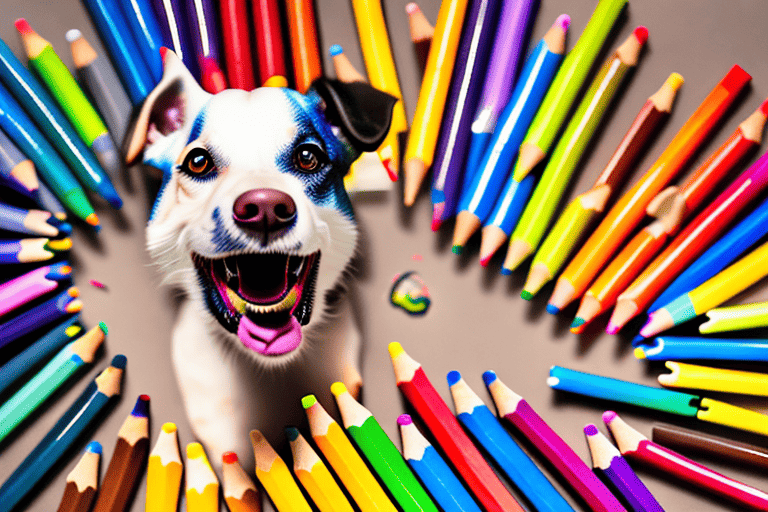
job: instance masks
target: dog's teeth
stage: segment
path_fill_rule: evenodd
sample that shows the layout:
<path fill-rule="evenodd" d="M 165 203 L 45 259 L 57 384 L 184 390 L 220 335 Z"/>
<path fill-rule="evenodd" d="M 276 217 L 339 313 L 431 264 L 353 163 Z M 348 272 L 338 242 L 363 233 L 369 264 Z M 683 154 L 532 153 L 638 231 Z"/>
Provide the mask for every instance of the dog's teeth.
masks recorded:
<path fill-rule="evenodd" d="M 228 260 L 224 258 L 224 266 L 226 277 L 227 282 L 229 282 L 232 278 L 236 276 L 236 274 L 231 271 L 228 265 Z"/>
<path fill-rule="evenodd" d="M 301 258 L 301 260 L 298 266 L 294 272 L 295 277 L 296 276 L 299 276 L 303 268 L 306 258 Z"/>

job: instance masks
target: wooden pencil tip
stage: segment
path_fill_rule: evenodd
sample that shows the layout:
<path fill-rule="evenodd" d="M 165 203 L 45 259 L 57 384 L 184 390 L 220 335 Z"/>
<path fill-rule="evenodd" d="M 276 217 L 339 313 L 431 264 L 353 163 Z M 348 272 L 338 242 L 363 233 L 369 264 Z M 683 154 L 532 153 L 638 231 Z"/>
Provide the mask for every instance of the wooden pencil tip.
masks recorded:
<path fill-rule="evenodd" d="M 426 165 L 420 160 L 416 158 L 413 158 L 405 162 L 404 169 L 405 176 L 404 195 L 404 202 L 405 206 L 410 207 L 414 204 L 417 196 L 420 189 L 426 173 Z"/>

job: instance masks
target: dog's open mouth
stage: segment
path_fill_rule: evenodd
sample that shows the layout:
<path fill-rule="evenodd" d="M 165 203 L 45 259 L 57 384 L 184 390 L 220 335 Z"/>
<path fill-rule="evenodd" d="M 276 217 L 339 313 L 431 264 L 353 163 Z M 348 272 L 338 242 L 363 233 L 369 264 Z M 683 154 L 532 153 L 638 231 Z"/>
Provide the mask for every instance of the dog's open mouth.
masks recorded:
<path fill-rule="evenodd" d="M 251 253 L 212 259 L 193 254 L 192 258 L 197 269 L 209 308 L 215 313 L 220 323 L 231 332 L 236 333 L 245 346 L 263 355 L 281 355 L 295 350 L 301 343 L 301 326 L 307 324 L 310 320 L 320 252 L 305 256 L 271 253 L 267 254 Z"/>

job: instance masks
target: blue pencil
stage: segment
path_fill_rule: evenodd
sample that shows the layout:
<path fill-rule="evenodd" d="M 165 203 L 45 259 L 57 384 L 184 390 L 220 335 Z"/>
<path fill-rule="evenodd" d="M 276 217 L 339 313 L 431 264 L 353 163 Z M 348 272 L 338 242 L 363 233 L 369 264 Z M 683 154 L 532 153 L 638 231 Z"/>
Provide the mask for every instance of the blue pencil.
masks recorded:
<path fill-rule="evenodd" d="M 28 210 L 19 208 L 0 202 L 0 229 L 17 233 L 50 237 L 57 237 L 61 235 L 67 235 L 71 234 L 72 229 L 70 225 L 62 222 L 50 213 L 39 210 Z"/>
<path fill-rule="evenodd" d="M 35 486 L 43 479 L 50 469 L 56 465 L 95 420 L 99 417 L 113 397 L 119 395 L 122 377 L 127 361 L 125 356 L 119 354 L 113 358 L 110 366 L 94 379 L 35 448 L 17 468 L 0 488 L 0 512 L 11 512 Z"/>
<path fill-rule="evenodd" d="M 534 508 L 539 511 L 574 511 L 533 462 L 514 441 L 492 412 L 465 382 L 458 371 L 450 371 L 447 378 L 453 398 L 457 417 L 462 424 L 493 459 Z"/>
<path fill-rule="evenodd" d="M 42 362 L 48 359 L 51 355 L 78 336 L 83 330 L 81 326 L 76 324 L 80 321 L 77 314 L 59 324 L 5 364 L 0 367 L 0 395 L 22 376 Z"/>
<path fill-rule="evenodd" d="M 45 135 L 48 141 L 56 148 L 83 185 L 105 199 L 113 208 L 121 208 L 122 201 L 95 155 L 82 139 L 41 83 L 22 64 L 4 42 L 0 39 L 0 78 L 16 99 Z"/>
<path fill-rule="evenodd" d="M 768 233 L 768 198 L 751 213 L 715 243 L 675 279 L 672 283 L 650 307 L 648 311 L 654 311 L 662 307 L 676 298 L 694 289 L 724 269 L 750 247 Z"/>
<path fill-rule="evenodd" d="M 563 58 L 565 34 L 571 19 L 566 15 L 561 15 L 533 51 L 525 63 L 511 99 L 504 109 L 495 126 L 492 138 L 490 132 L 484 135 L 491 140 L 487 144 L 487 149 L 477 161 L 477 168 L 472 174 L 473 178 L 462 191 L 458 208 L 458 213 L 453 243 L 455 252 L 459 252 L 473 234 L 491 215 L 504 183 L 511 174 L 520 145 L 534 116 L 546 93 Z M 466 175 L 473 165 L 468 159 Z M 514 185 L 507 183 L 507 189 Z"/>
<path fill-rule="evenodd" d="M 142 57 L 132 33 L 119 5 L 121 0 L 83 0 L 83 1 L 106 48 L 114 66 L 134 106 L 138 105 L 147 97 L 154 87 L 152 76 Z"/>
<path fill-rule="evenodd" d="M 640 345 L 634 349 L 635 356 L 640 359 L 657 360 L 715 360 L 768 362 L 768 339 L 737 339 L 663 336 L 652 339 L 649 344 Z"/>
<path fill-rule="evenodd" d="M 403 456 L 436 502 L 446 512 L 480 512 L 480 509 L 447 464 L 434 448 L 413 423 L 410 415 L 404 414 L 398 417 L 397 422 L 400 427 L 403 451 Z"/>
<path fill-rule="evenodd" d="M 5 323 L 0 324 L 0 349 L 22 336 L 63 318 L 70 314 L 80 312 L 83 303 L 78 299 L 79 291 L 74 286 Z"/>
<path fill-rule="evenodd" d="M 529 174 L 520 182 L 515 181 L 510 175 L 490 217 L 482 231 L 480 254 L 480 264 L 485 267 L 495 253 L 507 240 L 515 228 L 527 204 L 537 180 L 536 176 Z M 507 270 L 502 268 L 502 274 Z"/>
<path fill-rule="evenodd" d="M 164 46 L 162 33 L 154 10 L 148 0 L 123 0 L 121 3 L 123 14 L 129 26 L 137 47 L 142 56 L 144 62 L 149 70 L 154 86 L 161 80 L 163 72 L 163 66 L 160 48 Z"/>

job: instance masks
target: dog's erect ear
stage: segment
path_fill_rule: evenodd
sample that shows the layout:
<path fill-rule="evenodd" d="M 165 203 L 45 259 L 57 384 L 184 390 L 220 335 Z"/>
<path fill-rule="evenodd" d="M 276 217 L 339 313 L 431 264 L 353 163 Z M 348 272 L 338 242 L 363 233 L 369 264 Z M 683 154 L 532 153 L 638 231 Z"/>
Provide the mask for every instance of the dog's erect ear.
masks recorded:
<path fill-rule="evenodd" d="M 144 101 L 131 133 L 127 136 L 126 152 L 126 162 L 130 164 L 139 156 L 146 145 L 181 128 L 195 117 L 211 95 L 203 90 L 174 52 L 166 48 L 162 48 L 164 72 L 160 82 Z"/>
<path fill-rule="evenodd" d="M 325 117 L 333 125 L 339 127 L 344 135 L 355 148 L 362 152 L 368 152 L 375 151 L 381 145 L 389 130 L 392 119 L 392 112 L 398 98 L 374 88 L 363 82 L 354 82 L 346 83 L 333 79 L 328 79 L 323 77 L 314 81 L 311 88 L 325 101 Z"/>

